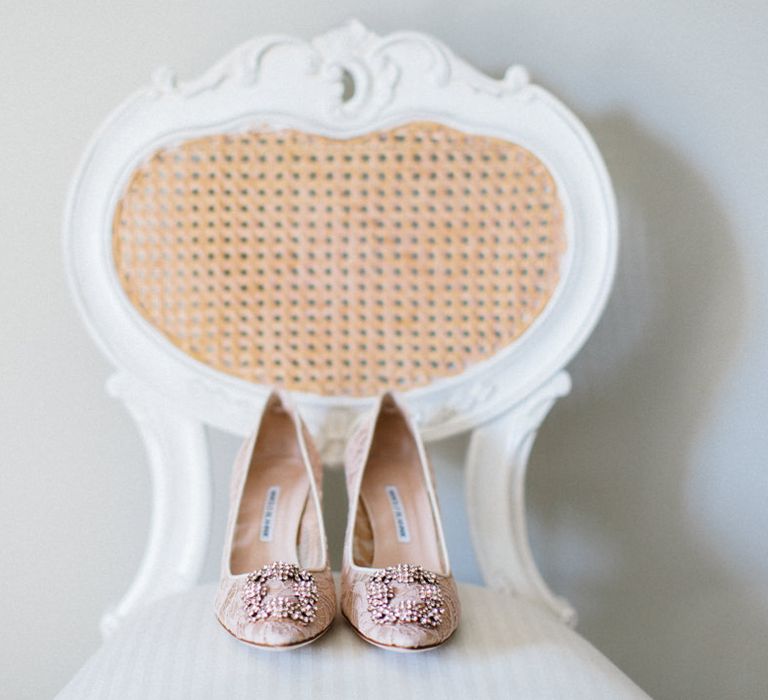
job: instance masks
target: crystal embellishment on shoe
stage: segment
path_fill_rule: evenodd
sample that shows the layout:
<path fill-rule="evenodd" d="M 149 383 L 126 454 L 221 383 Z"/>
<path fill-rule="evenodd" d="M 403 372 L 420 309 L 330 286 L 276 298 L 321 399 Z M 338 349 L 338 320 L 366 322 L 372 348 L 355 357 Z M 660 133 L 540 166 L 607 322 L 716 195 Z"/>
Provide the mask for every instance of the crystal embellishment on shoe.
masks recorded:
<path fill-rule="evenodd" d="M 273 562 L 248 575 L 243 590 L 242 597 L 246 617 L 252 621 L 268 619 L 288 619 L 305 625 L 311 623 L 317 613 L 318 597 L 318 589 L 316 581 L 312 573 L 295 565 L 284 562 Z M 292 595 L 276 595 L 268 598 L 270 581 L 291 582 Z"/>
<path fill-rule="evenodd" d="M 378 624 L 407 623 L 415 623 L 428 628 L 435 628 L 439 626 L 445 611 L 443 595 L 438 584 L 438 575 L 417 565 L 407 564 L 400 564 L 375 571 L 366 582 L 368 609 L 374 622 Z M 396 596 L 396 587 L 412 587 L 417 586 L 418 598 L 406 598 L 394 604 L 393 601 Z"/>

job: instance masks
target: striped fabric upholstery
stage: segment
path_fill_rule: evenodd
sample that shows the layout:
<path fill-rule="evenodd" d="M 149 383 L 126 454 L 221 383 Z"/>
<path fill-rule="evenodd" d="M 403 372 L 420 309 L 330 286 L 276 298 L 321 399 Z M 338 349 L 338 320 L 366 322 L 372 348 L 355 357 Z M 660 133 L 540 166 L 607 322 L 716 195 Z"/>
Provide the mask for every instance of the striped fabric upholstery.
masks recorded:
<path fill-rule="evenodd" d="M 214 586 L 201 586 L 140 611 L 93 656 L 60 694 L 59 700 L 141 700 L 270 698 L 360 699 L 433 697 L 438 698 L 497 698 L 531 700 L 587 700 L 648 698 L 641 690 L 586 641 L 535 604 L 475 586 L 460 585 L 463 616 L 458 632 L 444 647 L 422 654 L 401 654 L 381 651 L 361 641 L 340 617 L 323 640 L 298 650 L 276 654 L 248 648 L 228 636 L 216 623 L 213 612 Z"/>

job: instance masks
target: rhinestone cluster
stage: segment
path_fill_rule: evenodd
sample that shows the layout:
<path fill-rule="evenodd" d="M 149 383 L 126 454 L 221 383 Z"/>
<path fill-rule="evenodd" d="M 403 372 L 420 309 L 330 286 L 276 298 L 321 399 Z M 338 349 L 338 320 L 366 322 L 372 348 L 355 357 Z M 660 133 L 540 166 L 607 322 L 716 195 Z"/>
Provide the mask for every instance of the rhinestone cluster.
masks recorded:
<path fill-rule="evenodd" d="M 317 612 L 318 590 L 314 576 L 308 571 L 286 562 L 273 562 L 251 573 L 247 576 L 242 595 L 246 616 L 252 621 L 261 620 L 269 618 L 293 620 L 302 624 L 308 624 L 313 620 Z M 267 598 L 269 590 L 268 582 L 272 580 L 283 582 L 292 582 L 292 595 L 275 595 Z"/>
<path fill-rule="evenodd" d="M 436 628 L 441 622 L 445 610 L 443 596 L 438 583 L 438 576 L 420 566 L 411 564 L 400 564 L 373 572 L 366 583 L 368 609 L 374 621 L 379 624 L 402 623 L 416 623 L 427 628 Z M 418 587 L 418 599 L 407 599 L 394 603 L 396 584 Z"/>

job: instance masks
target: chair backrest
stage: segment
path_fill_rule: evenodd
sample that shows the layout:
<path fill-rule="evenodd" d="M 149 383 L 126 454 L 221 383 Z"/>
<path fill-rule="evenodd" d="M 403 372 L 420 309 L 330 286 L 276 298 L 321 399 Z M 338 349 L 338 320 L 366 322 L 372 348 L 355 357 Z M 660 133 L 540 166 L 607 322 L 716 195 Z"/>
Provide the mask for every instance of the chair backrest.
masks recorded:
<path fill-rule="evenodd" d="M 468 429 L 519 401 L 564 366 L 584 341 L 602 310 L 612 278 L 616 251 L 616 225 L 610 181 L 594 144 L 578 120 L 549 93 L 529 83 L 524 68 L 513 67 L 498 81 L 479 74 L 432 37 L 410 32 L 378 37 L 354 21 L 309 42 L 281 36 L 260 38 L 239 47 L 196 81 L 180 82 L 168 70 L 115 111 L 95 137 L 79 169 L 66 215 L 66 253 L 75 294 L 93 335 L 121 372 L 154 388 L 190 416 L 234 433 L 246 433 L 271 383 L 293 389 L 329 460 L 338 460 L 340 437 L 358 410 L 386 387 L 403 391 L 430 439 Z"/>

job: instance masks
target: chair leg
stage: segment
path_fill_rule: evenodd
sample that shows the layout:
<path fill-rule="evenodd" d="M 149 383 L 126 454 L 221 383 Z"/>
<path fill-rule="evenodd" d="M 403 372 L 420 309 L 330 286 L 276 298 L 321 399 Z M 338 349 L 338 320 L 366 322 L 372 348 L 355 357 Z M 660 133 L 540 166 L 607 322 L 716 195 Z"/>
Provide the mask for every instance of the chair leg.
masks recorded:
<path fill-rule="evenodd" d="M 568 624 L 575 625 L 576 613 L 568 602 L 552 593 L 539 572 L 530 549 L 525 516 L 525 478 L 529 455 L 539 426 L 557 399 L 570 391 L 570 376 L 563 371 L 556 374 L 525 399 L 491 421 L 475 429 L 472 435 L 467 457 L 467 493 L 469 518 L 476 553 L 486 584 L 542 603 Z"/>
<path fill-rule="evenodd" d="M 212 491 L 207 438 L 202 424 L 181 414 L 177 406 L 172 406 L 151 388 L 125 374 L 115 374 L 108 382 L 108 391 L 123 401 L 135 421 L 146 448 L 152 480 L 152 516 L 147 546 L 137 574 L 123 598 L 101 618 L 101 630 L 104 637 L 112 633 L 125 617 L 135 610 L 167 595 L 187 590 L 198 581 L 207 548 L 211 515 Z"/>

